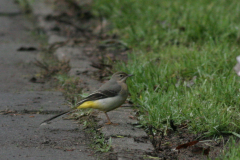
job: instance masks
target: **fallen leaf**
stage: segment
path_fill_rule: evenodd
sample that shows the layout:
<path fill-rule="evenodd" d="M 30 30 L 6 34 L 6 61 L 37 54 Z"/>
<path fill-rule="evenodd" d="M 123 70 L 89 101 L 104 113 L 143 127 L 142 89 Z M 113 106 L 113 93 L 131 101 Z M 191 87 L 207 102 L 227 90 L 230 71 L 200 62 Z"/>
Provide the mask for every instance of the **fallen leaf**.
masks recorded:
<path fill-rule="evenodd" d="M 179 149 L 186 148 L 193 145 L 197 144 L 199 141 L 193 141 L 188 143 L 182 144 L 176 147 L 176 149 Z"/>
<path fill-rule="evenodd" d="M 1 112 L 0 110 L 0 114 L 5 115 L 5 114 L 16 113 L 15 111 L 9 110 L 2 110 Z"/>
<path fill-rule="evenodd" d="M 203 150 L 205 151 L 203 152 L 205 156 L 206 154 L 208 156 L 210 151 L 210 147 L 207 148 Z"/>
<path fill-rule="evenodd" d="M 34 51 L 38 50 L 34 47 L 21 47 L 16 50 L 18 51 Z"/>
<path fill-rule="evenodd" d="M 33 83 L 45 83 L 45 81 L 40 79 L 40 80 L 35 77 L 32 77 L 29 81 Z"/>
<path fill-rule="evenodd" d="M 133 116 L 129 116 L 130 119 L 137 119 Z"/>

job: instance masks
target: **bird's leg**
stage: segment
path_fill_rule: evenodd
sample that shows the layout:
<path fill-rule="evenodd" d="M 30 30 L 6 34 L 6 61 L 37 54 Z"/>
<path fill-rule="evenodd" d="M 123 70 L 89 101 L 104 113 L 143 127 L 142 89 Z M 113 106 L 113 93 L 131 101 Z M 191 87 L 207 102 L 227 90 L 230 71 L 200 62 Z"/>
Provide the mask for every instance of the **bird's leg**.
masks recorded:
<path fill-rule="evenodd" d="M 105 124 L 109 124 L 107 125 L 111 124 L 112 124 L 112 123 L 109 117 L 106 112 L 104 112 L 108 120 L 109 121 Z"/>
<path fill-rule="evenodd" d="M 114 125 L 118 125 L 116 122 L 116 124 L 111 122 L 110 118 L 109 117 L 106 112 L 104 112 L 108 120 L 108 122 L 104 124 L 110 125 L 110 124 Z"/>

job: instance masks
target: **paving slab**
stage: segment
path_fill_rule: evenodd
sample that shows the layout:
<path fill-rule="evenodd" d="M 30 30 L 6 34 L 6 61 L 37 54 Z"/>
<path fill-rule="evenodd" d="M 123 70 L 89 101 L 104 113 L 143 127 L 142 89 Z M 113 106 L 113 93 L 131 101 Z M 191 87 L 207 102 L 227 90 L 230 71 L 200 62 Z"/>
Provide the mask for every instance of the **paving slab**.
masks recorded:
<path fill-rule="evenodd" d="M 99 113 L 97 118 L 101 119 L 98 123 L 98 125 L 101 125 L 100 131 L 102 132 L 105 137 L 111 137 L 111 144 L 114 152 L 118 154 L 118 159 L 131 159 L 133 155 L 137 156 L 136 159 L 142 158 L 146 153 L 149 153 L 154 151 L 154 147 L 153 146 L 150 142 L 146 133 L 143 129 L 134 127 L 136 126 L 133 125 L 139 122 L 135 119 L 131 119 L 133 118 L 133 111 L 131 108 L 121 107 L 113 111 L 109 112 L 108 113 L 109 117 L 113 123 L 117 123 L 119 125 L 105 125 L 103 124 L 107 122 L 106 117 L 104 113 Z M 138 141 L 134 139 L 144 139 L 144 141 Z M 117 137 L 123 137 L 121 138 L 115 138 Z M 138 153 L 139 151 L 139 154 L 135 154 Z"/>
<path fill-rule="evenodd" d="M 82 81 L 84 86 L 85 86 L 82 91 L 83 93 L 87 93 L 89 94 L 98 89 L 102 84 L 102 83 L 84 74 L 78 74 L 77 70 L 74 70 L 75 71 L 77 71 L 73 73 L 70 71 L 73 71 L 73 70 L 70 70 L 69 75 L 72 76 L 79 77 L 81 81 Z"/>
<path fill-rule="evenodd" d="M 21 112 L 55 112 L 57 113 L 68 110 L 69 108 L 66 103 L 64 97 L 61 92 L 47 91 L 27 91 L 29 92 L 10 93 L 0 92 L 0 99 L 1 103 L 0 106 L 0 110 L 11 110 Z"/>
<path fill-rule="evenodd" d="M 143 129 L 141 129 L 134 127 L 134 123 L 135 125 L 138 121 L 136 119 L 132 119 L 132 110 L 133 109 L 120 107 L 120 108 L 117 109 L 108 113 L 109 118 L 110 118 L 113 123 L 117 123 L 119 125 L 104 125 L 107 121 L 105 114 L 101 112 L 101 113 L 98 114 L 98 118 L 101 119 L 98 123 L 99 125 L 103 125 L 102 129 L 101 127 L 101 131 L 106 137 L 115 136 L 136 137 L 147 137 L 147 135 Z"/>
<path fill-rule="evenodd" d="M 133 119 L 134 116 L 133 111 L 130 107 L 120 107 L 112 111 L 108 112 L 108 115 L 110 119 L 111 119 L 113 123 L 124 124 L 134 124 L 138 123 L 138 120 L 137 119 Z M 98 118 L 103 119 L 98 122 L 99 125 L 103 125 L 105 121 L 106 124 L 106 117 L 104 113 L 102 112 L 100 112 L 98 116 Z"/>
<path fill-rule="evenodd" d="M 37 17 L 38 21 L 38 26 L 45 31 L 48 36 L 54 35 L 54 31 L 53 31 L 54 29 L 54 27 L 55 29 L 57 25 L 56 24 L 54 21 L 46 21 L 46 18 L 42 16 L 38 16 L 40 17 Z"/>
<path fill-rule="evenodd" d="M 111 144 L 114 151 L 115 152 L 119 152 L 130 151 L 131 153 L 131 150 L 137 150 L 147 152 L 152 152 L 152 144 L 148 141 L 145 142 L 147 143 L 138 142 L 133 139 L 135 138 L 129 138 L 126 137 L 122 138 L 111 138 Z"/>
<path fill-rule="evenodd" d="M 1 0 L 0 3 L 0 14 L 18 14 L 22 12 L 20 10 L 16 3 L 13 2 L 15 1 L 5 0 Z"/>
<path fill-rule="evenodd" d="M 118 124 L 120 125 L 115 126 L 117 125 L 106 125 L 101 128 L 101 132 L 103 133 L 105 137 L 116 136 L 134 137 L 147 137 L 147 135 L 144 131 L 144 130 L 134 127 L 128 124 Z"/>
<path fill-rule="evenodd" d="M 59 43 L 67 41 L 67 38 L 62 36 L 54 35 L 50 35 L 48 40 L 48 44 L 51 45 L 56 44 L 54 43 Z"/>
<path fill-rule="evenodd" d="M 58 58 L 58 60 L 62 61 L 65 60 L 69 60 L 73 58 L 77 58 L 76 57 L 79 59 L 86 59 L 86 56 L 82 56 L 83 54 L 83 52 L 81 48 L 77 47 L 68 46 L 65 46 L 57 48 L 55 52 L 54 51 L 54 55 Z"/>
<path fill-rule="evenodd" d="M 62 61 L 64 60 L 68 60 L 71 68 L 70 72 L 69 70 L 70 75 L 74 76 L 86 73 L 91 73 L 96 72 L 99 70 L 91 66 L 92 62 L 88 59 L 90 58 L 84 54 L 83 49 L 82 47 L 65 46 L 57 49 L 54 53 L 54 54 L 58 59 L 58 60 Z"/>
<path fill-rule="evenodd" d="M 21 43 L 26 42 L 31 44 L 32 41 L 29 39 L 33 39 L 31 34 L 30 30 L 33 28 L 33 24 L 25 20 L 27 19 L 20 15 L 19 15 L 11 17 L 7 16 L 1 16 L 0 14 L 0 23 L 1 21 L 0 30 L 0 42 L 4 42 L 9 43 L 16 42 Z M 21 32 L 18 31 L 22 30 L 21 31 Z"/>
<path fill-rule="evenodd" d="M 54 11 L 53 6 L 49 5 L 46 3 L 44 3 L 44 0 L 37 0 L 39 1 L 34 1 L 31 3 L 30 4 L 34 15 L 37 16 L 41 16 L 45 17 L 49 15 L 54 14 Z"/>
<path fill-rule="evenodd" d="M 94 79 L 90 76 L 88 76 L 97 71 L 99 70 L 91 66 L 92 62 L 91 64 L 90 58 L 86 56 L 83 51 L 83 48 L 79 47 L 67 46 L 62 46 L 64 47 L 59 47 L 54 53 L 54 54 L 60 61 L 67 60 L 68 60 L 71 68 L 68 74 L 73 77 L 79 77 L 83 84 L 82 88 L 84 88 L 83 91 L 87 93 L 92 92 L 98 89 L 102 84 L 98 81 Z"/>
<path fill-rule="evenodd" d="M 80 125 L 78 128 L 78 125 L 69 120 L 68 121 L 64 121 L 57 123 L 57 122 L 53 125 L 40 125 L 41 122 L 49 117 L 48 115 L 32 114 L 11 113 L 13 114 L 1 115 L 0 118 L 1 137 L 0 141 L 2 145 L 10 144 L 14 142 L 19 143 L 25 143 L 31 146 L 35 146 L 38 145 L 34 143 L 39 143 L 39 146 L 42 142 L 43 143 L 46 138 L 53 140 L 54 139 L 60 139 L 67 135 L 56 131 L 60 130 L 63 132 L 68 132 L 69 136 L 68 138 L 71 138 L 70 136 L 74 136 L 72 138 L 77 137 L 84 136 L 84 134 L 76 134 L 74 132 L 70 132 L 75 130 L 80 129 Z M 9 125 L 11 125 L 10 129 Z M 75 136 L 71 135 L 75 134 Z"/>
<path fill-rule="evenodd" d="M 0 61 L 1 65 L 5 64 L 7 65 L 12 64 L 16 66 L 14 67 L 20 66 L 21 63 L 29 63 L 34 61 L 37 55 L 38 51 L 33 51 L 29 52 L 25 51 L 17 51 L 22 47 L 30 46 L 32 47 L 36 47 L 36 44 L 26 43 L 21 43 L 15 42 L 13 43 L 1 43 L 0 46 L 1 46 L 0 51 Z"/>
<path fill-rule="evenodd" d="M 0 152 L 1 158 L 1 159 L 6 160 L 68 160 L 72 159 L 74 160 L 78 159 L 87 160 L 97 160 L 95 159 L 97 158 L 93 157 L 93 153 L 86 152 L 84 149 L 76 151 L 77 150 L 73 151 L 69 150 L 70 151 L 64 151 L 53 149 L 47 149 L 43 150 L 36 148 L 23 148 L 17 147 L 17 143 L 16 146 L 1 146 Z"/>
<path fill-rule="evenodd" d="M 0 115 L 0 139 L 1 147 L 0 151 L 1 159 L 65 159 L 83 159 L 95 159 L 92 152 L 86 147 L 85 134 L 83 130 L 82 132 L 82 127 L 75 124 L 71 121 L 63 121 L 60 123 L 55 123 L 53 128 L 51 125 L 45 126 L 39 126 L 39 123 L 48 117 L 47 115 L 27 114 L 11 114 L 6 115 Z"/>

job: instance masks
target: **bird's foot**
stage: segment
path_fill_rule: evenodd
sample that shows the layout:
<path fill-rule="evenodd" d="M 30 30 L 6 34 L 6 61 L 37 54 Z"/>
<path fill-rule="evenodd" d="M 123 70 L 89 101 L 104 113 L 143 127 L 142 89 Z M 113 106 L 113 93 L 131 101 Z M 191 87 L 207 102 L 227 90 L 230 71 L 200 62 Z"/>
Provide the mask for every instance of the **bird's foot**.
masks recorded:
<path fill-rule="evenodd" d="M 120 125 L 118 123 L 106 122 L 108 123 L 104 123 L 107 125 Z"/>

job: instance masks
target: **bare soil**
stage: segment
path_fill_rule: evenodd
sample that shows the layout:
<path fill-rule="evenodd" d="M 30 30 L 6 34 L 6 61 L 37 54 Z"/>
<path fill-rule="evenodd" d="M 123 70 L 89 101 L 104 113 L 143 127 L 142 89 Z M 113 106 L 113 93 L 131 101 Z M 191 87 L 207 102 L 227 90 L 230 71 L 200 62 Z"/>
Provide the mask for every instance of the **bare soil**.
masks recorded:
<path fill-rule="evenodd" d="M 226 147 L 225 145 L 229 138 L 229 135 L 225 135 L 225 137 L 223 138 L 212 138 L 214 137 L 202 138 L 202 133 L 196 134 L 192 134 L 194 133 L 189 132 L 186 125 L 182 126 L 177 126 L 176 132 L 171 129 L 170 128 L 167 132 L 165 136 L 162 131 L 157 130 L 153 129 L 150 127 L 149 137 L 152 141 L 153 144 L 155 148 L 155 151 L 154 156 L 156 156 L 163 159 L 169 159 L 190 160 L 195 160 L 214 159 L 220 155 L 222 150 Z M 157 132 L 156 134 L 153 134 L 153 130 L 154 131 Z"/>

